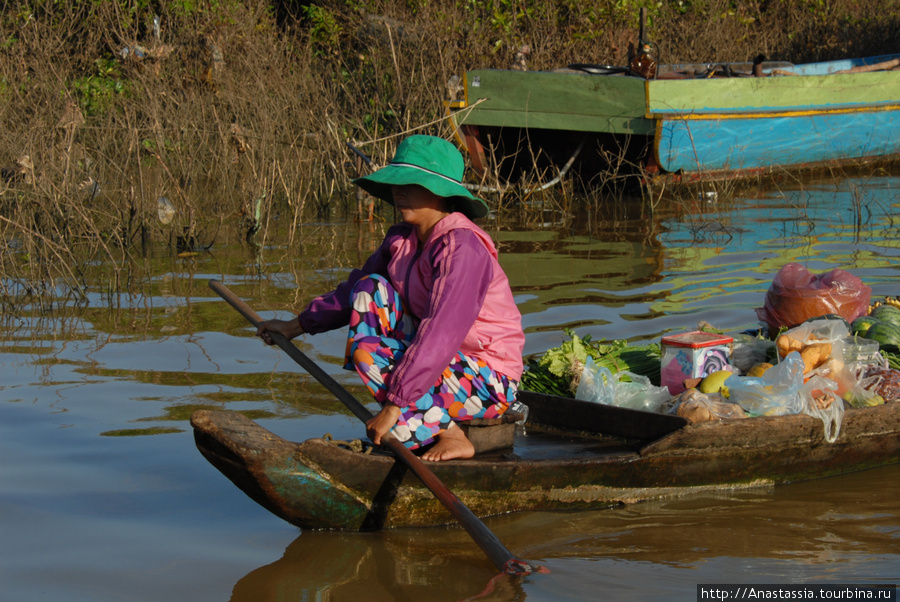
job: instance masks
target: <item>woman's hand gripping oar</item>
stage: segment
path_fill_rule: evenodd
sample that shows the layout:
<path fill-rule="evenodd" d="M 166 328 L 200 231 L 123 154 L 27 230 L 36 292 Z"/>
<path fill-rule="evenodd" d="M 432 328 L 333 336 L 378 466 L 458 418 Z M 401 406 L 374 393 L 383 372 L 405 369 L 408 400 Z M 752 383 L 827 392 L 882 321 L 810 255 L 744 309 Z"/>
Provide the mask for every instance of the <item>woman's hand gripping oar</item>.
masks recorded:
<path fill-rule="evenodd" d="M 455 494 L 447 488 L 427 466 L 389 432 L 382 441 L 422 482 L 449 511 L 466 530 L 488 557 L 501 572 L 517 575 L 525 575 L 537 572 L 548 572 L 546 568 L 533 565 L 516 557 L 502 544 L 494 533 L 464 505 Z M 374 416 L 356 398 L 282 335 L 270 332 L 273 341 L 334 395 L 358 418 L 364 423 Z M 255 327 L 264 320 L 243 301 L 218 281 L 210 280 L 208 285 Z"/>

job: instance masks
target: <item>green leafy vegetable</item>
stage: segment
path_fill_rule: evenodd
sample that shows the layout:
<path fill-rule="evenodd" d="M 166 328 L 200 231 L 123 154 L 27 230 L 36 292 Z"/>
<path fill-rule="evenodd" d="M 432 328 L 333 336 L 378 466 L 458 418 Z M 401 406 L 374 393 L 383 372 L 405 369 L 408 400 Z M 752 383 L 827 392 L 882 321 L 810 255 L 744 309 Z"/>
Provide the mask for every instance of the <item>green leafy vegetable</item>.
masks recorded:
<path fill-rule="evenodd" d="M 576 389 L 585 362 L 589 355 L 598 366 L 604 366 L 614 373 L 626 371 L 648 377 L 653 384 L 658 385 L 660 380 L 660 345 L 655 343 L 639 346 L 629 344 L 623 340 L 603 341 L 594 342 L 589 335 L 582 338 L 567 328 L 564 333 L 570 338 L 559 346 L 548 350 L 541 357 L 529 359 L 521 383 L 522 388 L 537 392 L 572 397 Z"/>

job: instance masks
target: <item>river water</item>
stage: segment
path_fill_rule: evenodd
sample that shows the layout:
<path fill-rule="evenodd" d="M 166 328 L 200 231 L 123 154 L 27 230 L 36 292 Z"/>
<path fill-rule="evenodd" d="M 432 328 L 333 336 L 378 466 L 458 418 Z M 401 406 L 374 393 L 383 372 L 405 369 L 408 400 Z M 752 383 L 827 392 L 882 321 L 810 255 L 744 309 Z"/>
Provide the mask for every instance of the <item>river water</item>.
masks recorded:
<path fill-rule="evenodd" d="M 281 436 L 297 440 L 329 434 L 346 440 L 363 434 L 357 420 L 277 349 L 265 348 L 241 319 L 205 286 L 209 278 L 221 279 L 265 316 L 282 316 L 333 284 L 377 244 L 383 226 L 307 223 L 300 248 L 215 248 L 194 257 L 149 259 L 153 280 L 134 294 L 93 295 L 87 305 L 65 307 L 51 315 L 27 308 L 3 315 L 0 332 L 0 599 L 20 601 L 297 600 L 694 600 L 703 583 L 839 584 L 900 582 L 900 464 L 812 482 L 647 503 L 584 513 L 524 513 L 489 518 L 485 522 L 515 554 L 546 566 L 551 573 L 524 578 L 499 576 L 461 528 L 411 529 L 371 533 L 301 532 L 252 502 L 199 456 L 187 421 L 194 408 L 205 407 L 244 411 Z M 731 333 L 759 327 L 756 313 L 779 266 L 796 260 L 817 274 L 839 266 L 863 279 L 875 298 L 900 294 L 896 215 L 900 179 L 871 175 L 835 181 L 796 183 L 738 195 L 663 203 L 650 212 L 634 203 L 572 223 L 500 229 L 489 223 L 524 317 L 529 355 L 561 343 L 565 327 L 591 337 L 642 342 L 693 329 L 701 319 Z M 303 349 L 349 388 L 363 396 L 354 376 L 339 369 L 341 332 L 300 340 Z"/>

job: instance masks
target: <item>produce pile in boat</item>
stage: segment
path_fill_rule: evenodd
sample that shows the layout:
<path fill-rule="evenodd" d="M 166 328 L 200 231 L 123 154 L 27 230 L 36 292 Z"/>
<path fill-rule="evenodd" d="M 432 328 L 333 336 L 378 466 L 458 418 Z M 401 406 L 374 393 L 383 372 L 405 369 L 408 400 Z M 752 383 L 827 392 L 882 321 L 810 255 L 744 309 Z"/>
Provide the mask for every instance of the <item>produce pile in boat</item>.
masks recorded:
<path fill-rule="evenodd" d="M 740 334 L 733 337 L 732 365 L 684 382 L 685 390 L 673 396 L 660 384 L 660 344 L 629 345 L 624 341 L 595 341 L 566 329 L 567 341 L 529 361 L 520 386 L 527 390 L 652 411 L 675 413 L 695 422 L 714 420 L 805 413 L 822 419 L 828 440 L 833 441 L 837 436 L 845 407 L 867 407 L 900 400 L 900 299 L 887 298 L 873 303 L 866 314 L 849 323 L 840 316 L 832 314 L 814 317 L 795 327 L 782 330 L 773 341 L 763 337 Z"/>

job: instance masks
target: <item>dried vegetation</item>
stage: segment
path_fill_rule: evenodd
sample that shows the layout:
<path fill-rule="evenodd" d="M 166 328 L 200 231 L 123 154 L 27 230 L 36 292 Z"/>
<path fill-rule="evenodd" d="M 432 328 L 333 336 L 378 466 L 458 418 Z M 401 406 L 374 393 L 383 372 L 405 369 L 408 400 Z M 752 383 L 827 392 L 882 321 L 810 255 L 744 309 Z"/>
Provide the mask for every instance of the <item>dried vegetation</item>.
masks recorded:
<path fill-rule="evenodd" d="M 470 68 L 511 66 L 519 47 L 529 44 L 528 68 L 547 69 L 573 62 L 624 64 L 637 30 L 639 8 L 649 9 L 651 35 L 666 62 L 745 60 L 761 52 L 773 60 L 804 61 L 885 53 L 899 36 L 896 3 L 813 0 L 632 2 L 556 0 L 534 3 L 513 0 L 406 2 L 347 0 L 247 2 L 212 0 L 197 3 L 138 0 L 72 1 L 3 1 L 0 16 L 0 214 L 0 295 L 7 300 L 20 295 L 85 295 L 95 267 L 103 264 L 108 290 L 119 290 L 147 254 L 187 252 L 235 241 L 289 246 L 300 240 L 304 222 L 352 213 L 359 207 L 349 180 L 368 166 L 346 145 L 350 141 L 377 164 L 386 161 L 399 138 L 414 131 L 450 136 L 442 115 L 448 80 Z M 572 191 L 563 186 L 518 199 L 504 194 L 488 195 L 496 207 L 532 209 L 509 220 L 543 220 L 571 209 Z M 594 204 L 595 215 L 608 211 Z"/>

